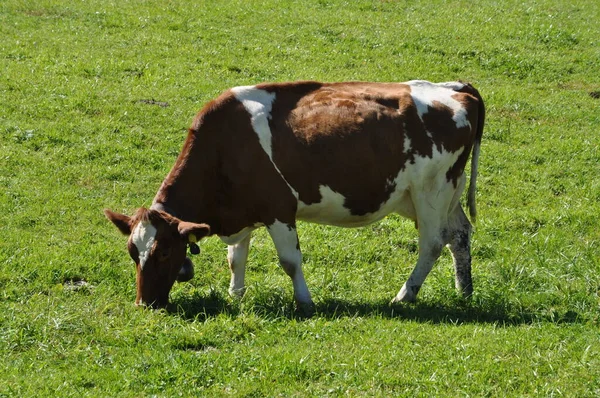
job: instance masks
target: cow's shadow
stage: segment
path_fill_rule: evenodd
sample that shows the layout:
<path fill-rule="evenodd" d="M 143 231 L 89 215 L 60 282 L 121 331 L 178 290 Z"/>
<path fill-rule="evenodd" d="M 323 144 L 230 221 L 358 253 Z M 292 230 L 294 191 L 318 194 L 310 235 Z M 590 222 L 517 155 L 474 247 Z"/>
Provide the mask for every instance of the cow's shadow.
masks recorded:
<path fill-rule="evenodd" d="M 466 300 L 443 305 L 435 302 L 422 301 L 412 304 L 401 303 L 393 304 L 386 302 L 357 302 L 333 299 L 317 304 L 317 312 L 327 318 L 334 318 L 358 316 L 369 316 L 390 319 L 409 320 L 418 322 L 438 324 L 445 323 L 452 324 L 479 323 L 525 324 L 534 322 L 535 316 L 526 312 L 515 314 L 506 310 L 504 305 L 492 306 L 486 309 L 471 304 Z"/>
<path fill-rule="evenodd" d="M 438 324 L 495 323 L 509 325 L 530 324 L 542 321 L 557 323 L 577 323 L 583 319 L 575 310 L 564 313 L 541 313 L 537 311 L 530 311 L 521 307 L 516 308 L 510 303 L 497 298 L 486 301 L 481 299 L 476 302 L 465 300 L 456 300 L 447 305 L 429 301 L 421 301 L 414 304 L 397 304 L 391 305 L 386 301 L 353 301 L 341 299 L 327 299 L 317 302 L 311 313 L 299 311 L 287 296 L 275 294 L 258 300 L 233 300 L 226 294 L 214 290 L 205 294 L 199 293 L 177 297 L 169 307 L 169 312 L 184 319 L 202 321 L 223 314 L 234 316 L 248 312 L 257 314 L 268 319 L 295 319 L 300 320 L 309 318 L 338 319 L 349 317 L 367 317 L 404 320 Z"/>

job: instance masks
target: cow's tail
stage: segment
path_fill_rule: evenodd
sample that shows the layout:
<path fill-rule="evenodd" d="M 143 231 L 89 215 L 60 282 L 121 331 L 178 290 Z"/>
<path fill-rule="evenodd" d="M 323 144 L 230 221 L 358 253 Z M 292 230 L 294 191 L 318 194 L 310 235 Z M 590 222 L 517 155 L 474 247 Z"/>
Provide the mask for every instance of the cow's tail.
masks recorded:
<path fill-rule="evenodd" d="M 483 99 L 476 89 L 469 85 L 478 101 L 478 112 L 475 141 L 472 149 L 471 164 L 471 172 L 467 198 L 467 206 L 469 209 L 469 213 L 472 223 L 475 224 L 477 215 L 475 196 L 478 165 L 482 137 L 485 119 L 485 108 Z"/>

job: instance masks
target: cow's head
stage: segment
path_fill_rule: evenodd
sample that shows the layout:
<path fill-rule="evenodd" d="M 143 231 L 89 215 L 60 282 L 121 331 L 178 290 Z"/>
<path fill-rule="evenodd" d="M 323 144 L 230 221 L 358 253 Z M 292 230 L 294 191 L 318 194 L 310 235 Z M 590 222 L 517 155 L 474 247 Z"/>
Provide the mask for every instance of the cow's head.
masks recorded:
<path fill-rule="evenodd" d="M 142 208 L 132 217 L 106 210 L 104 212 L 107 218 L 124 234 L 129 236 L 128 245 L 128 251 L 136 265 L 137 279 L 137 294 L 135 303 L 149 305 L 155 308 L 167 306 L 171 288 L 176 280 L 186 280 L 191 278 L 192 264 L 186 256 L 186 248 L 210 233 L 210 227 L 205 224 L 199 224 L 182 221 L 161 211 Z"/>

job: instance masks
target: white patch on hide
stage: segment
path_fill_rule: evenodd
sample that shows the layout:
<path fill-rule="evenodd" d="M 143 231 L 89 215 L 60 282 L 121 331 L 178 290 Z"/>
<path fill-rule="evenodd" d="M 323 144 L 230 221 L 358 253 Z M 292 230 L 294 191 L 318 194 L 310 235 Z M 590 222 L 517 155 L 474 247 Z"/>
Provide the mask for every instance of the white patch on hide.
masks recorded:
<path fill-rule="evenodd" d="M 272 145 L 272 135 L 269 124 L 271 117 L 272 105 L 276 97 L 275 93 L 270 93 L 267 91 L 259 89 L 254 86 L 242 86 L 232 88 L 231 90 L 237 100 L 240 101 L 246 110 L 250 115 L 253 129 L 257 135 L 261 146 L 269 158 L 276 170 L 286 183 L 296 198 L 298 198 L 298 194 L 287 181 L 273 160 Z"/>
<path fill-rule="evenodd" d="M 423 120 L 423 116 L 429 111 L 428 107 L 433 107 L 433 101 L 438 102 L 450 108 L 453 112 L 453 120 L 456 124 L 456 128 L 470 127 L 470 123 L 467 117 L 467 111 L 462 103 L 452 97 L 459 90 L 463 88 L 464 84 L 457 82 L 449 82 L 437 84 L 419 80 L 414 80 L 406 83 L 411 86 L 411 95 L 416 106 L 419 117 Z"/>
<path fill-rule="evenodd" d="M 407 154 L 411 151 L 412 147 L 411 145 L 412 145 L 411 141 L 409 137 L 405 135 L 404 140 L 403 148 L 403 152 Z"/>
<path fill-rule="evenodd" d="M 251 227 L 247 227 L 236 233 L 228 236 L 219 235 L 219 239 L 228 245 L 235 245 L 239 243 L 245 239 L 249 234 L 257 228 L 262 226 L 262 224 L 256 224 Z"/>
<path fill-rule="evenodd" d="M 433 209 L 439 208 L 438 202 L 445 203 L 445 199 L 439 195 L 445 188 L 448 183 L 452 186 L 452 182 L 447 180 L 446 173 L 457 160 L 464 149 L 454 152 L 440 151 L 434 146 L 432 152 L 432 158 L 416 156 L 414 162 L 406 164 L 404 169 L 399 172 L 393 179 L 389 179 L 385 184 L 395 187 L 387 201 L 382 203 L 377 211 L 361 215 L 352 215 L 349 209 L 344 206 L 346 199 L 342 194 L 334 191 L 329 186 L 321 185 L 319 189 L 321 196 L 321 202 L 310 204 L 299 201 L 297 213 L 297 218 L 305 221 L 345 227 L 358 227 L 367 225 L 380 220 L 392 212 L 416 221 L 416 206 L 426 205 Z M 429 194 L 426 199 L 427 203 L 413 203 L 413 199 L 418 192 L 424 192 Z"/>
<path fill-rule="evenodd" d="M 349 210 L 344 207 L 345 197 L 339 193 L 335 192 L 328 186 L 320 185 L 319 190 L 321 197 L 321 202 L 309 205 L 299 200 L 297 212 L 297 218 L 305 221 L 342 226 L 353 226 L 352 217 Z"/>
<path fill-rule="evenodd" d="M 240 101 L 251 116 L 251 124 L 259 139 L 260 145 L 272 161 L 272 137 L 268 121 L 271 117 L 272 104 L 276 97 L 275 93 L 270 93 L 264 90 L 258 89 L 254 86 L 242 86 L 233 88 L 231 90 L 238 101 Z"/>

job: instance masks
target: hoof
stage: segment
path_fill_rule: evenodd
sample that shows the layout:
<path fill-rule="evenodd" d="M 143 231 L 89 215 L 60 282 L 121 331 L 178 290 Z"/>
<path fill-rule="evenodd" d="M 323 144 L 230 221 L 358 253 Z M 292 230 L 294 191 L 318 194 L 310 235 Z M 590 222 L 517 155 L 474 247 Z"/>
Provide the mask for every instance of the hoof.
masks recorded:
<path fill-rule="evenodd" d="M 229 295 L 233 298 L 236 299 L 241 299 L 245 294 L 246 288 L 244 287 L 235 289 L 230 287 L 228 291 Z"/>
<path fill-rule="evenodd" d="M 416 302 L 416 298 L 418 293 L 420 289 L 420 286 L 412 286 L 407 288 L 405 284 L 400 291 L 396 296 L 389 304 L 394 304 L 402 302 L 407 303 L 412 303 Z"/>
<path fill-rule="evenodd" d="M 401 303 L 409 303 L 411 304 L 416 302 L 416 298 L 405 298 L 407 297 L 400 298 L 396 296 L 391 300 L 389 304 L 392 305 L 398 304 Z"/>
<path fill-rule="evenodd" d="M 313 316 L 315 312 L 315 306 L 313 302 L 312 301 L 306 303 L 296 302 L 296 313 L 299 317 L 304 318 L 309 318 Z"/>
<path fill-rule="evenodd" d="M 178 274 L 177 281 L 180 282 L 186 282 L 192 279 L 194 275 L 194 267 L 192 262 L 187 256 Z"/>
<path fill-rule="evenodd" d="M 461 294 L 464 299 L 470 299 L 472 296 L 473 292 L 473 288 L 471 284 L 469 284 L 469 285 L 462 289 L 459 289 L 459 290 Z"/>

